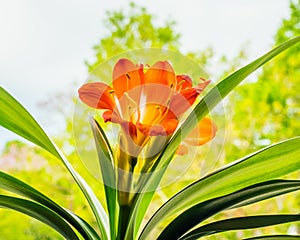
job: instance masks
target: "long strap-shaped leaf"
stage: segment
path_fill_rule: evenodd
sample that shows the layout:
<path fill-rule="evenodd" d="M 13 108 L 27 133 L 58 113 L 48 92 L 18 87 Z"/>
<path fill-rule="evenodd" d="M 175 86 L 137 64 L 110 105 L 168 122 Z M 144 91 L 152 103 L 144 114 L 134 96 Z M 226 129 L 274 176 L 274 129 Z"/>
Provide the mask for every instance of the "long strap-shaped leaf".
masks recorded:
<path fill-rule="evenodd" d="M 188 186 L 166 202 L 153 216 L 148 222 L 140 238 L 143 239 L 162 221 L 172 215 L 185 210 L 190 207 L 206 200 L 222 196 L 252 185 L 258 183 L 279 177 L 294 171 L 300 169 L 300 137 L 296 137 L 270 146 L 254 153 L 203 178 Z"/>
<path fill-rule="evenodd" d="M 267 236 L 260 236 L 244 239 L 245 240 L 259 240 L 263 239 L 264 240 L 299 240 L 300 238 L 300 236 L 292 235 L 269 235 Z"/>
<path fill-rule="evenodd" d="M 238 191 L 231 194 L 209 200 L 200 203 L 190 208 L 178 216 L 169 224 L 165 227 L 163 231 L 158 238 L 158 240 L 171 239 L 177 239 L 179 238 L 201 222 L 219 212 L 229 208 L 233 208 L 237 204 L 242 204 L 244 205 L 260 201 L 265 199 L 298 190 L 300 189 L 300 181 L 270 181 L 251 186 Z M 300 215 L 298 215 L 298 219 L 300 219 Z"/>
<path fill-rule="evenodd" d="M 112 239 L 115 239 L 116 235 L 116 227 L 117 219 L 116 221 L 117 213 L 117 207 L 116 184 L 116 176 L 114 171 L 113 160 L 113 153 L 105 133 L 98 122 L 94 119 L 91 119 L 91 125 L 96 145 L 102 176 L 105 192 L 107 207 L 109 216 L 111 236 Z"/>
<path fill-rule="evenodd" d="M 58 215 L 56 213 L 41 205 L 27 200 L 14 197 L 0 195 L 0 207 L 12 209 L 25 214 L 34 218 L 50 226 L 58 232 L 68 240 L 80 240 L 76 234 L 68 224 Z"/>
<path fill-rule="evenodd" d="M 63 218 L 73 226 L 85 239 L 89 240 L 97 240 L 95 239 L 101 240 L 97 234 L 93 228 L 87 223 L 71 212 L 66 210 L 57 204 L 46 196 L 30 186 L 23 182 L 5 173 L 0 171 L 0 188 L 20 195 L 31 199 L 47 207 Z"/>
<path fill-rule="evenodd" d="M 104 240 L 108 239 L 109 230 L 108 219 L 107 215 L 105 211 L 94 193 L 90 187 L 85 181 L 74 169 L 58 148 L 48 136 L 36 121 L 24 107 L 14 98 L 6 91 L 0 86 L 0 125 L 34 143 L 46 150 L 62 161 L 80 188 L 91 207 L 92 210 L 95 216 L 101 232 L 102 239 Z"/>
<path fill-rule="evenodd" d="M 282 214 L 280 215 L 268 215 L 252 216 L 233 218 L 219 221 L 208 224 L 198 228 L 192 231 L 180 238 L 180 240 L 191 240 L 198 239 L 201 237 L 222 232 L 236 230 L 241 230 L 257 228 L 276 225 L 291 222 L 300 221 L 300 214 Z"/>
<path fill-rule="evenodd" d="M 140 194 L 136 201 L 135 208 L 131 216 L 129 227 L 127 233 L 127 239 L 135 239 L 142 221 L 145 213 L 154 193 L 153 189 L 158 185 L 163 175 L 163 170 L 170 162 L 182 139 L 186 137 L 190 131 L 194 128 L 199 120 L 200 120 L 212 109 L 242 81 L 257 69 L 285 50 L 300 42 L 300 35 L 280 45 L 264 55 L 242 68 L 227 77 L 210 90 L 196 106 L 193 113 L 190 115 L 178 130 L 157 161 L 155 168 L 160 169 L 159 173 L 148 179 L 148 181 L 144 188 L 144 193 Z"/>

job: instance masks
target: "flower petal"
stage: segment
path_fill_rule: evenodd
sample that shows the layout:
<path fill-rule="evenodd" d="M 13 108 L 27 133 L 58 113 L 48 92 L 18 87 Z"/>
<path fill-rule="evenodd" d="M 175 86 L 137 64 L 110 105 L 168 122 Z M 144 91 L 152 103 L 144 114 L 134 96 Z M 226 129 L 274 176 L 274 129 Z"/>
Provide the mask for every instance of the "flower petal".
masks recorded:
<path fill-rule="evenodd" d="M 113 71 L 113 87 L 119 99 L 123 96 L 124 92 L 128 92 L 129 90 L 138 86 L 141 84 L 141 77 L 143 74 L 143 69 L 142 65 L 138 66 L 132 63 L 130 60 L 123 58 L 118 61 L 115 65 Z"/>
<path fill-rule="evenodd" d="M 192 86 L 192 79 L 187 75 L 177 75 L 176 78 L 177 83 L 176 86 L 176 90 L 179 91 L 183 90 L 187 88 L 191 88 Z"/>
<path fill-rule="evenodd" d="M 188 110 L 194 103 L 199 95 L 205 88 L 210 82 L 210 80 L 206 80 L 201 78 L 202 82 L 199 83 L 196 87 L 192 88 L 187 87 L 176 94 L 171 98 L 170 105 L 170 110 L 171 110 L 168 117 L 172 117 L 172 115 L 178 117 Z"/>
<path fill-rule="evenodd" d="M 211 81 L 212 80 L 207 80 L 203 78 L 200 78 L 201 81 L 203 81 L 199 83 L 195 88 L 199 94 L 208 86 Z"/>
<path fill-rule="evenodd" d="M 170 63 L 166 61 L 158 61 L 146 71 L 145 75 L 144 84 L 154 83 L 159 84 L 161 84 L 169 86 L 175 86 L 176 82 L 175 75 L 174 71 Z"/>
<path fill-rule="evenodd" d="M 141 97 L 140 105 L 143 106 L 147 105 L 148 104 L 153 104 L 167 106 L 171 95 L 173 94 L 173 92 L 171 88 L 164 85 L 158 84 L 148 84 L 142 86 Z"/>
<path fill-rule="evenodd" d="M 194 146 L 198 146 L 202 145 L 206 143 L 214 138 L 216 134 L 217 128 L 216 124 L 209 118 L 205 117 L 207 118 L 204 118 L 199 122 L 198 127 L 194 128 L 194 129 L 184 140 L 184 142 L 190 145 Z"/>
<path fill-rule="evenodd" d="M 132 122 L 128 121 L 125 120 L 121 118 L 114 112 L 110 110 L 103 112 L 102 116 L 105 122 L 111 122 L 120 124 L 121 127 L 125 135 L 129 136 L 134 139 L 136 139 L 137 133 L 136 127 Z"/>
<path fill-rule="evenodd" d="M 161 123 L 159 124 L 152 125 L 142 124 L 141 123 L 137 124 L 138 129 L 145 135 L 148 136 L 167 136 L 174 133 L 178 125 L 178 120 L 173 118 L 174 119 L 167 119 Z"/>
<path fill-rule="evenodd" d="M 99 82 L 95 82 L 93 83 L 87 83 L 81 86 L 78 91 L 79 95 L 79 97 L 84 103 L 93 108 L 102 109 L 113 109 L 115 105 L 113 97 L 111 96 L 111 92 L 113 92 L 113 90 L 111 87 L 104 83 Z"/>
<path fill-rule="evenodd" d="M 169 107 L 171 111 L 169 111 L 169 118 L 173 116 L 179 117 L 191 107 L 197 98 L 199 94 L 195 88 L 188 88 L 176 94 L 171 98 L 170 103 L 170 107 Z"/>
<path fill-rule="evenodd" d="M 117 111 L 108 110 L 106 111 L 102 114 L 102 116 L 105 122 L 111 122 L 121 124 L 128 124 L 128 121 L 127 121 L 120 117 L 118 113 L 117 112 Z"/>
<path fill-rule="evenodd" d="M 120 122 L 121 127 L 126 135 L 130 137 L 133 142 L 135 142 L 137 135 L 137 130 L 135 125 L 131 122 L 123 121 L 124 122 Z"/>
<path fill-rule="evenodd" d="M 104 122 L 111 122 L 113 117 L 113 112 L 110 110 L 105 111 L 102 115 L 103 120 L 104 118 Z"/>
<path fill-rule="evenodd" d="M 168 104 L 170 96 L 172 93 L 171 88 L 164 85 L 156 84 L 148 84 L 143 86 L 141 93 L 141 98 L 140 98 L 138 115 L 134 119 L 139 122 L 143 124 L 149 124 L 153 125 L 162 122 L 165 118 L 165 114 L 169 107 Z"/>

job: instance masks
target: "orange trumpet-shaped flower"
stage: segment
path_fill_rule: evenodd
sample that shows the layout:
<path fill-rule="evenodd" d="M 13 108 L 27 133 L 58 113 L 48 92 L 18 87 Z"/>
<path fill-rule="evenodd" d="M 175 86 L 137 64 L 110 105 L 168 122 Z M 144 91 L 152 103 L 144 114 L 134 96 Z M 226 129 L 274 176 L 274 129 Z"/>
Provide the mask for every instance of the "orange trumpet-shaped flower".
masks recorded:
<path fill-rule="evenodd" d="M 147 142 L 151 136 L 169 136 L 174 133 L 177 127 L 179 117 L 190 108 L 200 94 L 210 82 L 201 78 L 199 84 L 193 87 L 191 78 L 187 75 L 176 75 L 170 63 L 166 61 L 159 61 L 151 66 L 136 65 L 127 59 L 120 59 L 115 65 L 113 71 L 113 80 L 111 86 L 100 82 L 87 83 L 80 87 L 79 92 L 80 99 L 89 106 L 93 108 L 104 110 L 103 116 L 104 120 L 120 124 L 121 128 L 127 137 L 128 142 L 130 137 L 131 142 L 138 146 L 143 147 Z M 208 137 L 201 142 L 210 141 Z"/>

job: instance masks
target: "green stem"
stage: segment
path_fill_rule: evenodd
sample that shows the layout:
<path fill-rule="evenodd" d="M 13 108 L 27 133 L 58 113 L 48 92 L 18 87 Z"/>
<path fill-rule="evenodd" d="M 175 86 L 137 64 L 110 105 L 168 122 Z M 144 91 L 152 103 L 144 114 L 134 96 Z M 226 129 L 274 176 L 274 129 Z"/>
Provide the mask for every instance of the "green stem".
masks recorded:
<path fill-rule="evenodd" d="M 129 220 L 130 213 L 131 209 L 131 207 L 127 205 L 121 205 L 119 211 L 119 216 L 118 231 L 117 240 L 124 240 Z"/>
<path fill-rule="evenodd" d="M 124 152 L 120 149 L 118 149 L 117 156 L 115 160 L 118 167 L 116 175 L 117 173 L 118 182 L 117 189 L 119 208 L 118 230 L 117 235 L 117 240 L 124 240 L 129 220 L 131 209 L 132 201 L 131 196 L 135 194 L 132 192 L 133 182 L 133 175 L 135 166 L 137 162 L 137 158 L 129 155 Z"/>

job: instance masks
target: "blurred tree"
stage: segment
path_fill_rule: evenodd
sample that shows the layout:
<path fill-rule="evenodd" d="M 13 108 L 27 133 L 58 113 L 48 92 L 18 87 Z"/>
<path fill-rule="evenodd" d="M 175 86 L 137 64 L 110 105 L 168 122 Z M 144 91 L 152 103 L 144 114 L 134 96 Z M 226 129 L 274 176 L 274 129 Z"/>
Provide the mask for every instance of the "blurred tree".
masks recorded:
<path fill-rule="evenodd" d="M 274 142 L 298 135 L 300 135 L 300 86 L 299 82 L 300 76 L 300 46 L 298 45 L 281 54 L 273 61 L 265 65 L 258 77 L 257 81 L 244 84 L 235 90 L 235 94 L 231 95 L 229 103 L 229 110 L 227 111 L 229 134 L 232 143 L 232 149 L 227 149 L 226 154 L 230 160 L 236 159 L 237 155 L 242 156 L 245 154 Z M 290 9 L 291 13 L 289 18 L 283 20 L 274 38 L 277 45 L 293 37 L 300 35 L 300 0 L 295 1 L 290 1 Z"/>
<path fill-rule="evenodd" d="M 116 11 L 107 11 L 107 14 L 104 23 L 109 33 L 109 35 L 100 39 L 99 43 L 93 47 L 96 53 L 96 60 L 92 63 L 87 63 L 90 72 L 100 63 L 109 58 L 121 52 L 139 48 L 152 47 L 156 47 L 168 49 L 177 50 L 179 46 L 179 42 L 180 34 L 174 31 L 175 21 L 165 21 L 160 27 L 155 21 L 155 16 L 147 12 L 146 8 L 138 6 L 130 2 L 129 9 Z"/>
<path fill-rule="evenodd" d="M 264 66 L 258 76 L 256 81 L 251 80 L 236 88 L 233 94 L 231 94 L 227 103 L 226 117 L 227 121 L 226 132 L 227 137 L 225 147 L 224 162 L 230 162 L 252 152 L 270 144 L 276 142 L 289 138 L 300 135 L 300 86 L 299 82 L 300 78 L 300 46 L 298 44 L 280 55 L 274 60 Z M 283 196 L 273 199 L 241 209 L 239 213 L 230 211 L 227 216 L 244 215 L 249 215 L 254 213 L 277 212 L 288 213 L 299 212 L 300 196 L 294 194 Z M 274 37 L 274 44 L 277 45 L 287 40 L 300 35 L 300 0 L 290 1 L 290 16 L 282 22 Z M 290 231 L 300 234 L 300 225 L 296 223 L 291 225 L 280 225 L 275 227 L 259 230 L 258 234 L 283 233 Z M 239 239 L 252 236 L 256 233 L 252 231 L 246 231 L 242 234 L 237 232 L 236 238 Z M 217 239 L 232 239 L 219 235 L 207 238 L 212 240 Z M 299 173 L 295 173 L 287 178 L 299 178 Z M 222 216 L 217 216 L 217 218 L 222 218 Z"/>

